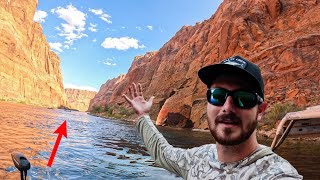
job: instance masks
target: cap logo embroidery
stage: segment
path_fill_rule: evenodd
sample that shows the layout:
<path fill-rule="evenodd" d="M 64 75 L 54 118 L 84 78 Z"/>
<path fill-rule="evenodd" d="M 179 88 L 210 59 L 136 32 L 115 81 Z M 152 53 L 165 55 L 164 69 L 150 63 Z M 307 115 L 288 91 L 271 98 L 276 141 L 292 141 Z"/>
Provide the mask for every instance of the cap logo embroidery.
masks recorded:
<path fill-rule="evenodd" d="M 226 64 L 238 67 L 244 69 L 246 68 L 247 64 L 248 63 L 243 60 L 239 58 L 235 57 L 230 57 L 232 58 L 227 59 L 220 63 L 222 64 Z"/>

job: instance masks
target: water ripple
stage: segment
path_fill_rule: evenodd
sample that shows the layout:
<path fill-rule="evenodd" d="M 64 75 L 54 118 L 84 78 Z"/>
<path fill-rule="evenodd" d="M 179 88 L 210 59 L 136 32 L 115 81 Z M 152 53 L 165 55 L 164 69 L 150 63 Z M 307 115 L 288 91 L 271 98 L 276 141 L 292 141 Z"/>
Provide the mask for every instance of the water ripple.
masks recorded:
<path fill-rule="evenodd" d="M 154 167 L 154 163 L 137 133 L 132 122 L 105 119 L 89 115 L 83 112 L 69 112 L 62 110 L 57 110 L 31 106 L 0 102 L 0 155 L 0 179 L 16 179 L 20 177 L 18 170 L 14 167 L 10 156 L 11 152 L 16 151 L 24 153 L 28 158 L 32 166 L 28 173 L 30 179 L 145 179 L 181 179 L 161 168 Z M 305 177 L 305 179 L 314 179 L 319 176 L 320 168 L 320 162 L 314 159 L 320 159 L 320 142 L 308 143 L 304 142 L 298 143 L 286 141 L 278 151 L 280 155 L 289 160 Z M 212 136 L 208 133 L 193 131 L 164 128 L 159 127 L 159 129 L 171 144 L 178 147 L 188 148 L 214 142 Z M 46 167 L 58 134 L 52 134 L 59 127 L 64 120 L 67 120 L 68 138 L 62 138 L 59 148 L 51 168 Z M 269 145 L 271 141 L 262 141 L 263 144 Z"/>

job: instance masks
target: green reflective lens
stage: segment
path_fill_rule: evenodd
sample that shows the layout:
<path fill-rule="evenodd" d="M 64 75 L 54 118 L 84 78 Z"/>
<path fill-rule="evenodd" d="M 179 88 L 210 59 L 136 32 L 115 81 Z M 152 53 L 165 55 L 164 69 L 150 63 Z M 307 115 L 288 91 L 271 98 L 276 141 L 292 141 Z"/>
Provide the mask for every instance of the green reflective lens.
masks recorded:
<path fill-rule="evenodd" d="M 245 108 L 250 108 L 254 107 L 257 103 L 256 95 L 254 93 L 245 91 L 235 91 L 232 97 L 235 104 L 237 104 L 238 107 Z"/>
<path fill-rule="evenodd" d="M 228 96 L 231 96 L 234 104 L 236 107 L 244 109 L 249 109 L 253 107 L 258 103 L 262 103 L 263 99 L 255 93 L 250 91 L 245 90 L 241 90 L 229 91 L 225 89 L 221 88 L 212 88 L 207 90 L 207 99 L 209 103 L 216 106 L 223 106 Z"/>

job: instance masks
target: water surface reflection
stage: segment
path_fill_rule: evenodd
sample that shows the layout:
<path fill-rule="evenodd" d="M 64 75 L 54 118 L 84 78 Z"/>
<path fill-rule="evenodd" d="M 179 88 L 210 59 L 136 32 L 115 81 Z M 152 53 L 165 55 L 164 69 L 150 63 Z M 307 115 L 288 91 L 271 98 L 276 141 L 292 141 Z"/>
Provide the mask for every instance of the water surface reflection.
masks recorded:
<path fill-rule="evenodd" d="M 30 172 L 29 170 L 30 179 L 180 179 L 167 171 L 157 167 L 154 167 L 154 163 L 149 155 L 136 131 L 132 122 L 116 120 L 109 120 L 88 115 L 82 112 L 69 112 L 62 110 L 56 110 L 37 107 L 0 102 L 0 123 L 1 127 L 0 136 L 0 179 L 16 179 L 20 177 L 19 173 L 14 167 L 9 154 L 13 151 L 19 151 L 24 153 L 29 159 L 32 165 Z M 320 161 L 315 159 L 320 159 L 320 142 L 287 141 L 279 148 L 278 153 L 289 160 L 305 177 L 305 179 L 315 179 L 319 178 L 320 166 Z M 159 129 L 173 146 L 188 148 L 214 142 L 212 136 L 207 132 L 200 132 L 181 129 L 175 129 L 159 127 Z M 56 129 L 64 120 L 67 120 L 68 132 L 68 139 L 63 138 L 52 166 L 52 168 L 47 168 L 46 165 L 57 136 L 53 133 Z M 261 139 L 260 142 L 267 145 L 271 145 L 271 140 Z"/>

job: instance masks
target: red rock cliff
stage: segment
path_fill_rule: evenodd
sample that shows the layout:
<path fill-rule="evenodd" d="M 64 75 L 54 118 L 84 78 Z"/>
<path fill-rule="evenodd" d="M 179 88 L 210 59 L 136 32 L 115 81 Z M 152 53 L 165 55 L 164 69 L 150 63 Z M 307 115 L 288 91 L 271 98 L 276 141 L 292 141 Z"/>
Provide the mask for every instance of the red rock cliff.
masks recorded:
<path fill-rule="evenodd" d="M 261 68 L 265 84 L 265 100 L 270 103 L 290 101 L 300 105 L 312 105 L 320 103 L 320 35 L 319 31 L 320 25 L 320 4 L 315 0 L 289 0 L 285 1 L 275 0 L 225 0 L 220 6 L 217 11 L 210 19 L 192 26 L 185 26 L 157 52 L 151 55 L 140 56 L 135 59 L 124 80 L 109 94 L 105 94 L 109 99 L 109 103 L 126 104 L 120 95 L 128 90 L 128 86 L 133 82 L 140 82 L 143 86 L 147 97 L 152 95 L 156 96 L 153 108 L 152 117 L 157 119 L 157 124 L 168 123 L 174 125 L 185 127 L 206 128 L 206 105 L 205 94 L 206 88 L 197 77 L 197 71 L 202 67 L 214 63 L 218 63 L 223 59 L 233 55 L 240 55 L 258 64 Z"/>
<path fill-rule="evenodd" d="M 89 105 L 88 111 L 90 111 L 92 110 L 94 106 L 104 106 L 109 102 L 114 90 L 120 83 L 125 77 L 125 75 L 120 75 L 119 77 L 109 80 L 104 84 L 101 86 L 99 92 L 95 94 L 94 98 L 91 99 Z"/>
<path fill-rule="evenodd" d="M 80 110 L 78 111 L 87 111 L 90 103 L 90 100 L 93 99 L 93 98 L 97 92 L 90 91 L 86 90 L 72 89 L 67 88 L 66 90 L 65 88 L 65 92 L 67 96 L 68 108 Z"/>
<path fill-rule="evenodd" d="M 33 19 L 38 1 L 36 0 L 0 0 L 0 85 L 0 99 L 5 100 L 12 100 L 18 102 L 24 102 L 30 104 L 37 104 L 51 107 L 55 107 L 66 104 L 66 97 L 64 91 L 60 66 L 60 59 L 54 52 L 50 51 L 50 48 L 46 39 L 42 32 L 42 28 L 40 24 L 33 22 Z"/>

